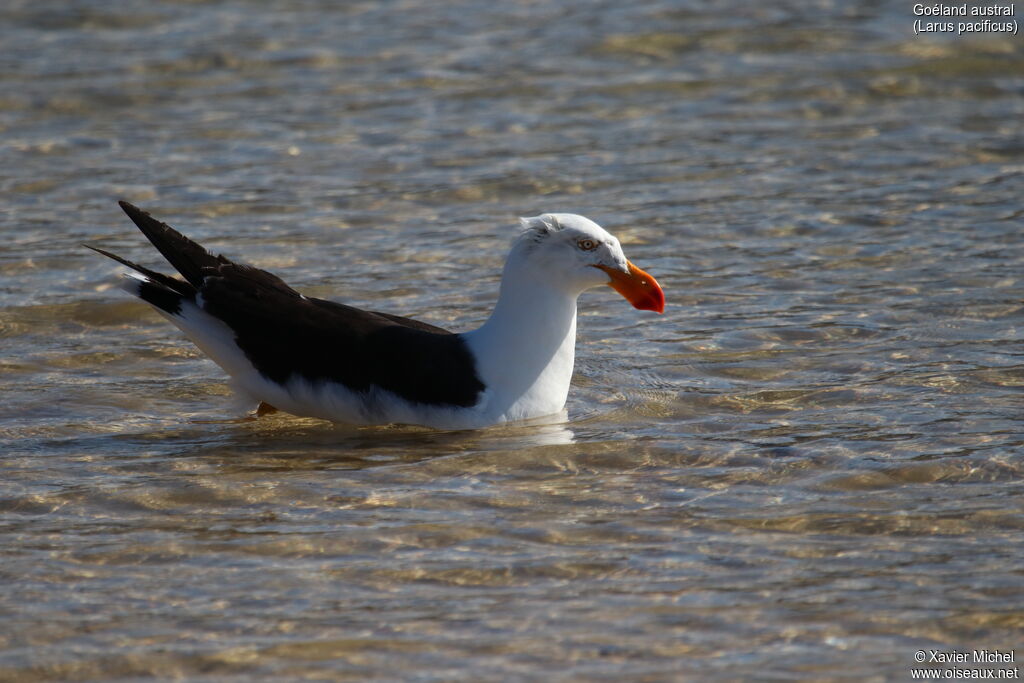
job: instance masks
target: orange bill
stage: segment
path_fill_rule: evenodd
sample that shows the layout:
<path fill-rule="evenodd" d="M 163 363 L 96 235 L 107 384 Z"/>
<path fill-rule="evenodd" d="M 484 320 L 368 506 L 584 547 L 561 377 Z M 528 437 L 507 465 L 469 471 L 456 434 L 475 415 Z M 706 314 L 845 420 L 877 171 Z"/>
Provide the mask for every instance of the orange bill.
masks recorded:
<path fill-rule="evenodd" d="M 601 265 L 596 266 L 608 274 L 610 278 L 609 285 L 625 298 L 637 309 L 655 311 L 660 314 L 664 312 L 665 299 L 663 291 L 657 281 L 651 276 L 627 260 L 628 274 L 617 269 Z"/>

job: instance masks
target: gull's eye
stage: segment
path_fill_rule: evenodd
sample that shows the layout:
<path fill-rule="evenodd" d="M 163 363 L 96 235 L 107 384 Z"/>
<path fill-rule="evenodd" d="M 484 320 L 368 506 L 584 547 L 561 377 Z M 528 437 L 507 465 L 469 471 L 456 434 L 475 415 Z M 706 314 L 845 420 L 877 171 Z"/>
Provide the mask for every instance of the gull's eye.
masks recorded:
<path fill-rule="evenodd" d="M 584 238 L 577 241 L 577 245 L 581 250 L 588 251 L 594 250 L 598 245 L 596 241 L 589 239 Z"/>

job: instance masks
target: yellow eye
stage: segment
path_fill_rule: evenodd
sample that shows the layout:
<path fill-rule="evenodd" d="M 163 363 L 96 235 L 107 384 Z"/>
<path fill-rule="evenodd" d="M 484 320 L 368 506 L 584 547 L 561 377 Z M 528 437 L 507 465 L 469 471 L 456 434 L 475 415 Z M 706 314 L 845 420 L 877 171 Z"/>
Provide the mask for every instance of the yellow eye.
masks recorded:
<path fill-rule="evenodd" d="M 583 250 L 588 251 L 594 250 L 598 245 L 596 241 L 589 239 L 580 239 L 577 243 L 578 247 Z"/>

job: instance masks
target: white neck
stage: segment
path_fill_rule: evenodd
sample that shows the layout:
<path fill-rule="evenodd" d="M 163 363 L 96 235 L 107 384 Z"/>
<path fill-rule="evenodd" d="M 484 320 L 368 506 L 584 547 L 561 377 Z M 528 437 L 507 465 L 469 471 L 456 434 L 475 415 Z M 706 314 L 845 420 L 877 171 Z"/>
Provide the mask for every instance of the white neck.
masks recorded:
<path fill-rule="evenodd" d="M 503 275 L 498 301 L 488 321 L 482 327 L 463 335 L 477 360 L 477 372 L 488 389 L 488 403 L 483 409 L 499 421 L 513 421 L 553 414 L 562 410 L 566 401 L 573 369 L 576 325 L 576 300 L 579 292 L 562 291 L 530 268 L 519 268 L 510 260 Z"/>

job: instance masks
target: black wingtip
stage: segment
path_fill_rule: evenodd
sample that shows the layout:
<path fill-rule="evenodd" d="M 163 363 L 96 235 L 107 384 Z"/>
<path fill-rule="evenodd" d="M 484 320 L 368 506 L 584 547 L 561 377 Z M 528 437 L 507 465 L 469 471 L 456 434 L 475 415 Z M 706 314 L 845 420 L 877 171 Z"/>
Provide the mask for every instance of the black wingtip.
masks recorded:
<path fill-rule="evenodd" d="M 118 204 L 127 215 L 134 220 L 136 216 L 143 216 L 151 218 L 151 216 L 140 208 L 124 200 L 118 200 Z"/>
<path fill-rule="evenodd" d="M 123 200 L 118 200 L 118 205 L 139 228 L 145 231 L 145 227 L 152 226 L 158 226 L 162 228 L 170 227 L 156 219 L 149 213 L 127 201 Z"/>
<path fill-rule="evenodd" d="M 97 247 L 88 244 L 82 243 L 81 246 L 91 250 L 114 260 L 124 263 L 124 259 L 112 253 Z"/>
<path fill-rule="evenodd" d="M 188 283 L 144 267 L 108 251 L 82 242 L 82 246 L 111 259 L 135 271 L 147 276 L 153 281 L 159 283 L 168 289 L 183 297 L 191 299 L 195 294 L 195 288 Z M 163 306 L 159 306 L 170 312 L 174 312 Z"/>
<path fill-rule="evenodd" d="M 124 258 L 103 249 L 82 243 L 82 246 L 111 259 L 131 269 L 158 279 L 164 276 L 132 262 Z"/>
<path fill-rule="evenodd" d="M 120 199 L 118 203 L 121 208 L 171 265 L 194 287 L 200 287 L 204 277 L 203 268 L 215 268 L 228 260 L 209 253 L 206 249 L 164 223 L 154 218 L 148 213 L 126 201 Z"/>

